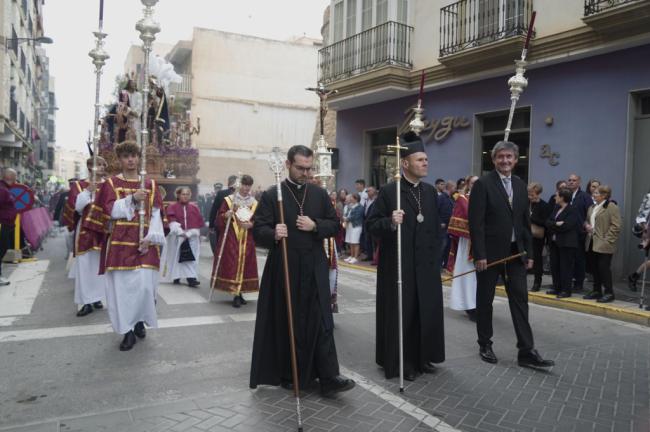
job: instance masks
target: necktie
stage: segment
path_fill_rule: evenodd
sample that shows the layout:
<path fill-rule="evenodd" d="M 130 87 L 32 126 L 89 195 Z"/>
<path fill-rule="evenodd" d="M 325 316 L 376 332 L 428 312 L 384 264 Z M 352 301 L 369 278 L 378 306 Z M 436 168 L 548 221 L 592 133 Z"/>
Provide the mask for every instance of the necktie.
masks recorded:
<path fill-rule="evenodd" d="M 504 187 L 508 196 L 510 204 L 512 204 L 512 200 L 513 194 L 511 180 L 509 177 L 504 177 L 503 180 Z"/>

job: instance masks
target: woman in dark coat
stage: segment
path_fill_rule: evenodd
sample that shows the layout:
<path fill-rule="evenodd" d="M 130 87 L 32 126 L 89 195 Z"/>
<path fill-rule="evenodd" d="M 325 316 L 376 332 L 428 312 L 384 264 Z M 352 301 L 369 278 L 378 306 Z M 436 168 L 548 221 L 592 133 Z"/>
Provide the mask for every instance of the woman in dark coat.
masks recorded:
<path fill-rule="evenodd" d="M 572 279 L 577 248 L 580 247 L 578 238 L 579 218 L 576 210 L 570 205 L 572 194 L 569 189 L 560 189 L 555 196 L 556 207 L 550 217 L 546 222 L 546 227 L 549 232 L 551 259 L 551 267 L 553 279 L 553 289 L 548 291 L 547 294 L 555 295 L 559 298 L 564 298 L 571 297 Z"/>

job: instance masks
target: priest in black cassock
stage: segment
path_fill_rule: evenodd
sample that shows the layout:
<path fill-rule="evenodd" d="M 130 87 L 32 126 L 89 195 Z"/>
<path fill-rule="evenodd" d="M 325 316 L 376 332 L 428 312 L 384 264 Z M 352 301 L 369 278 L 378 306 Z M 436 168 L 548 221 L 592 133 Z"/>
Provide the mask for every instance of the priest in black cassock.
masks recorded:
<path fill-rule="evenodd" d="M 313 151 L 306 146 L 298 145 L 289 149 L 286 164 L 290 176 L 281 183 L 285 218 L 285 224 L 280 224 L 276 186 L 269 188 L 262 196 L 256 211 L 253 232 L 257 246 L 268 248 L 269 252 L 261 281 L 254 338 L 250 382 L 250 387 L 255 389 L 259 385 L 280 385 L 285 388 L 292 388 L 292 381 L 287 313 L 284 290 L 284 279 L 280 239 L 287 237 L 288 258 L 300 388 L 307 389 L 315 379 L 319 380 L 322 395 L 328 396 L 353 388 L 355 382 L 340 375 L 333 333 L 333 321 L 330 303 L 329 268 L 322 240 L 335 236 L 339 228 L 339 220 L 326 191 L 318 186 L 308 183 L 313 169 Z"/>
<path fill-rule="evenodd" d="M 376 332 L 376 361 L 384 370 L 386 378 L 399 377 L 399 341 L 398 318 L 397 262 L 397 223 L 402 225 L 402 266 L 404 357 L 404 378 L 412 382 L 420 373 L 435 373 L 435 363 L 443 362 L 445 357 L 442 289 L 440 271 L 441 236 L 435 187 L 421 180 L 427 176 L 428 162 L 423 143 L 415 133 L 408 133 L 400 137 L 400 145 L 407 147 L 401 154 L 401 210 L 397 210 L 396 182 L 389 183 L 381 189 L 367 222 L 372 235 L 380 239 L 379 261 L 377 275 Z"/>

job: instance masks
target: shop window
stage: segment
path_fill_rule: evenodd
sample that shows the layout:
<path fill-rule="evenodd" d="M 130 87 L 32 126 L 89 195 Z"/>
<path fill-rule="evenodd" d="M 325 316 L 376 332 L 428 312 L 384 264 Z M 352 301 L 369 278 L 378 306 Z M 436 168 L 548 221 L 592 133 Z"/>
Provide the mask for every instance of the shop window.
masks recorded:
<path fill-rule="evenodd" d="M 395 153 L 387 147 L 390 145 L 394 145 L 396 140 L 397 128 L 388 128 L 374 131 L 367 132 L 367 141 L 370 147 L 370 175 L 369 184 L 378 187 L 380 187 L 390 182 L 394 175 L 396 166 Z"/>
<path fill-rule="evenodd" d="M 640 114 L 643 115 L 650 115 L 650 95 L 645 95 L 640 98 Z"/>
<path fill-rule="evenodd" d="M 481 127 L 481 165 L 482 175 L 494 169 L 491 157 L 491 151 L 495 144 L 504 138 L 504 130 L 507 124 L 508 115 L 508 111 L 501 111 L 501 112 L 485 114 L 477 117 Z M 509 140 L 518 145 L 520 154 L 519 162 L 515 168 L 514 173 L 525 181 L 528 182 L 529 162 L 530 134 L 530 108 L 521 108 L 516 110 L 513 119 Z"/>

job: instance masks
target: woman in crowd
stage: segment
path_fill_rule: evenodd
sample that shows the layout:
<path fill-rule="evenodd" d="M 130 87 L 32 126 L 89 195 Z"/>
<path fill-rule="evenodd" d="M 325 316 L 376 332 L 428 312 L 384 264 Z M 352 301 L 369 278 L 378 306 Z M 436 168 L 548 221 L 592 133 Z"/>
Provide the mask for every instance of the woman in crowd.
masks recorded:
<path fill-rule="evenodd" d="M 555 199 L 556 207 L 552 213 L 550 218 L 546 220 L 546 227 L 549 232 L 551 259 L 551 267 L 553 279 L 553 289 L 548 291 L 547 294 L 555 295 L 559 298 L 564 298 L 571 297 L 572 283 L 572 274 L 573 276 L 576 249 L 583 246 L 578 244 L 578 230 L 579 221 L 577 212 L 570 204 L 573 195 L 569 189 L 560 189 L 556 194 Z"/>
<path fill-rule="evenodd" d="M 553 209 L 550 205 L 545 202 L 541 197 L 543 190 L 541 183 L 531 182 L 528 186 L 529 210 L 533 240 L 533 255 L 534 265 L 533 269 L 534 277 L 534 283 L 531 291 L 536 292 L 540 290 L 542 281 L 543 271 L 543 251 L 545 243 L 545 229 L 546 221 L 549 217 Z"/>
<path fill-rule="evenodd" d="M 606 185 L 601 185 L 593 192 L 592 196 L 596 204 L 589 208 L 584 226 L 587 233 L 586 242 L 587 260 L 592 271 L 594 279 L 592 292 L 584 296 L 585 299 L 596 299 L 601 303 L 606 303 L 614 300 L 611 266 L 612 257 L 616 250 L 616 245 L 621 229 L 621 216 L 618 206 L 611 200 L 611 188 Z M 604 287 L 604 295 L 602 290 Z"/>
<path fill-rule="evenodd" d="M 551 208 L 555 208 L 556 204 L 556 196 L 558 191 L 562 189 L 566 189 L 567 185 L 566 180 L 560 180 L 556 182 L 556 190 L 553 195 L 549 198 L 548 203 L 548 204 Z"/>
<path fill-rule="evenodd" d="M 162 282 L 172 282 L 179 285 L 182 278 L 186 279 L 189 287 L 196 287 L 200 284 L 198 280 L 198 267 L 200 248 L 200 230 L 204 225 L 204 220 L 198 207 L 190 201 L 192 194 L 189 187 L 183 186 L 175 190 L 176 202 L 167 206 L 166 213 L 170 231 L 166 239 L 161 266 L 162 272 Z"/>
<path fill-rule="evenodd" d="M 478 178 L 477 176 L 468 176 L 465 180 L 465 187 L 458 196 L 454 206 L 453 211 L 448 227 L 448 233 L 451 239 L 451 247 L 447 264 L 447 270 L 455 276 L 475 269 L 471 254 L 469 228 L 468 214 L 470 194 L 473 185 Z M 454 310 L 464 310 L 472 321 L 476 321 L 476 289 L 477 285 L 475 272 L 464 276 L 453 279 L 452 283 L 450 307 Z"/>
<path fill-rule="evenodd" d="M 598 188 L 601 184 L 600 180 L 594 179 L 590 179 L 588 183 L 587 184 L 587 194 L 588 192 L 590 196 L 591 195 L 595 205 L 596 203 L 595 199 L 593 199 L 594 193 L 597 192 Z"/>
<path fill-rule="evenodd" d="M 357 263 L 360 250 L 360 241 L 363 225 L 364 211 L 363 207 L 359 204 L 360 200 L 360 196 L 358 193 L 349 194 L 349 201 L 343 221 L 345 223 L 346 233 L 345 241 L 350 246 L 350 257 L 344 260 L 351 264 Z"/>

